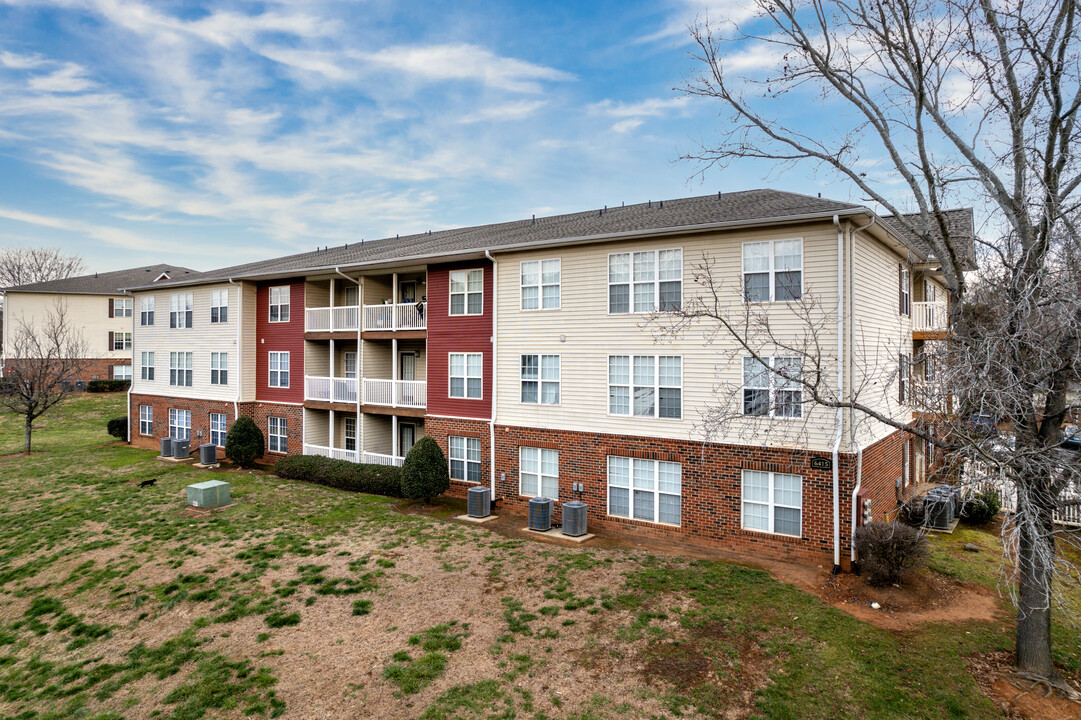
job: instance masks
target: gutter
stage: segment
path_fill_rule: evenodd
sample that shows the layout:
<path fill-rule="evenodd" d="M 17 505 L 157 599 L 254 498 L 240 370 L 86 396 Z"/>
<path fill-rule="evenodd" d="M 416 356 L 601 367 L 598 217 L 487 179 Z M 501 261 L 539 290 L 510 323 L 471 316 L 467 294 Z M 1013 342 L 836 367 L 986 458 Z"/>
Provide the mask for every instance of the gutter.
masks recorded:
<path fill-rule="evenodd" d="M 127 444 L 131 443 L 132 418 L 131 407 L 131 396 L 134 385 L 135 357 L 136 351 L 134 327 L 135 327 L 134 319 L 136 315 L 133 297 L 131 321 L 132 340 L 131 347 L 131 379 L 129 382 L 129 388 L 126 394 L 128 419 L 127 426 Z M 6 321 L 5 323 L 5 334 L 6 332 Z"/>
<path fill-rule="evenodd" d="M 497 321 L 498 305 L 496 298 L 498 291 L 498 267 L 489 249 L 485 249 L 484 255 L 492 263 L 493 285 L 492 310 L 492 335 L 491 339 L 492 349 L 492 390 L 491 394 L 490 429 L 490 474 L 491 496 L 492 501 L 496 500 L 495 437 L 495 426 L 497 409 L 497 388 L 496 377 L 498 337 L 497 328 Z"/>
<path fill-rule="evenodd" d="M 855 537 L 859 508 L 857 508 L 857 497 L 862 488 L 862 471 L 863 447 L 857 447 L 857 469 L 856 480 L 851 497 L 851 522 L 850 529 L 852 534 L 850 540 L 850 560 L 853 571 L 859 575 L 859 567 L 855 541 Z M 851 231 L 851 236 L 855 239 L 856 234 L 870 227 L 875 222 L 872 221 Z"/>
<path fill-rule="evenodd" d="M 234 401 L 234 423 L 239 417 L 239 402 L 242 396 L 242 383 L 243 373 L 242 350 L 243 299 L 243 287 L 237 283 L 230 277 L 227 281 L 238 288 L 237 316 L 236 320 L 237 328 L 236 344 L 237 350 L 237 384 L 236 397 Z"/>

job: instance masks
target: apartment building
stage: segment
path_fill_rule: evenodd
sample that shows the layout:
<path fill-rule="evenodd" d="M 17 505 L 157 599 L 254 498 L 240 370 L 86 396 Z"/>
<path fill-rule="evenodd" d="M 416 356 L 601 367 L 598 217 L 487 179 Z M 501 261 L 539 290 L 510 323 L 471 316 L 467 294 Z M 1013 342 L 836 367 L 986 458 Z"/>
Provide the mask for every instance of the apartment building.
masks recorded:
<path fill-rule="evenodd" d="M 168 265 L 154 265 L 5 288 L 2 292 L 4 301 L 3 344 L 5 359 L 12 358 L 13 348 L 10 338 L 24 325 L 39 329 L 62 308 L 69 323 L 81 333 L 86 347 L 85 369 L 80 380 L 107 379 L 131 379 L 134 308 L 132 297 L 121 289 L 138 284 L 150 284 L 178 280 L 193 273 L 190 269 Z"/>
<path fill-rule="evenodd" d="M 504 511 L 525 514 L 528 498 L 544 494 L 560 503 L 580 498 L 590 506 L 590 524 L 759 554 L 849 564 L 853 523 L 895 511 L 899 486 L 923 480 L 930 455 L 891 426 L 814 408 L 772 372 L 742 358 L 729 338 L 695 324 L 674 337 L 658 338 L 648 320 L 715 295 L 719 304 L 765 312 L 775 332 L 796 342 L 805 331 L 806 299 L 814 297 L 826 373 L 849 393 L 881 388 L 859 398 L 893 417 L 920 422 L 906 409 L 904 392 L 925 370 L 922 348 L 945 332 L 946 297 L 933 256 L 890 222 L 857 205 L 769 189 L 669 201 L 358 243 L 205 273 L 163 286 L 131 288 L 137 310 L 145 302 L 187 313 L 183 322 L 136 327 L 134 352 L 153 370 L 150 380 L 138 369 L 131 393 L 132 440 L 152 447 L 167 433 L 220 444 L 228 425 L 241 413 L 255 418 L 268 439 L 268 461 L 287 453 L 317 454 L 359 462 L 401 464 L 409 448 L 424 434 L 437 440 L 448 457 L 454 494 L 481 482 L 491 486 Z M 716 391 L 720 384 L 739 388 L 735 407 L 747 415 L 706 436 L 702 420 L 718 402 L 734 402 Z M 971 211 L 952 212 L 951 221 L 971 236 Z M 770 366 L 793 361 L 778 347 Z M 227 307 L 228 320 L 214 322 L 214 308 Z M 714 286 L 702 276 L 708 265 Z"/>

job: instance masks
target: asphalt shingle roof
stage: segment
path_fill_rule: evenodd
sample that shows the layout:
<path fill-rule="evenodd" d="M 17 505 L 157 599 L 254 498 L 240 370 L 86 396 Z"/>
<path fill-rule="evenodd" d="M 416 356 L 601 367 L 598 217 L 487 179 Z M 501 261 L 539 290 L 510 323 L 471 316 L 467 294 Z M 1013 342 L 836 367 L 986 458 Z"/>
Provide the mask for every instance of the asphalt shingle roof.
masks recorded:
<path fill-rule="evenodd" d="M 65 279 L 41 282 L 5 288 L 4 292 L 19 292 L 73 294 L 117 294 L 124 288 L 140 285 L 151 285 L 163 273 L 168 273 L 171 281 L 175 282 L 200 274 L 193 270 L 172 265 L 159 264 L 154 265 L 82 276 Z"/>

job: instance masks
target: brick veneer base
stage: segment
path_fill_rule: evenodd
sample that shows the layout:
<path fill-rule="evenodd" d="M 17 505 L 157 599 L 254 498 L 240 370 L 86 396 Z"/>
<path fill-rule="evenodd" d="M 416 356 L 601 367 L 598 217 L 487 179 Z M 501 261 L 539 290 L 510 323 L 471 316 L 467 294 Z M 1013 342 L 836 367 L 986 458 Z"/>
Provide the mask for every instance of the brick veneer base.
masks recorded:
<path fill-rule="evenodd" d="M 191 411 L 192 455 L 196 453 L 199 446 L 210 439 L 210 413 L 226 414 L 228 427 L 235 419 L 234 403 L 228 401 L 206 400 L 131 394 L 129 408 L 133 445 L 156 449 L 160 447 L 160 439 L 168 435 L 169 408 Z M 283 417 L 287 418 L 287 454 L 303 454 L 303 432 L 302 407 L 298 406 L 263 402 L 247 402 L 236 405 L 239 414 L 253 419 L 267 441 L 269 416 Z M 151 435 L 140 434 L 140 406 L 146 405 L 153 407 L 153 426 Z M 269 452 L 260 460 L 265 463 L 274 463 L 285 454 Z M 223 449 L 219 448 L 218 453 L 219 458 L 224 457 Z"/>
<path fill-rule="evenodd" d="M 490 422 L 483 420 L 426 416 L 425 421 L 425 434 L 434 438 L 449 459 L 449 445 L 448 438 L 452 436 L 475 437 L 481 439 L 481 483 L 487 485 L 490 481 Z M 452 479 L 450 489 L 446 494 L 450 496 L 464 498 L 469 488 L 476 484 Z"/>

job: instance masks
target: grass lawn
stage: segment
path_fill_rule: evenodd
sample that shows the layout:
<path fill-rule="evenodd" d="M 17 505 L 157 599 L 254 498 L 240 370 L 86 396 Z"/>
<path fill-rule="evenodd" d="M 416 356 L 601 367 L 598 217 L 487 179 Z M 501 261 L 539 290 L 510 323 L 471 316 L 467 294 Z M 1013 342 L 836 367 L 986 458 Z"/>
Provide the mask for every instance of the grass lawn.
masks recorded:
<path fill-rule="evenodd" d="M 174 719 L 267 717 L 582 720 L 683 717 L 840 718 L 1002 718 L 966 669 L 973 654 L 1013 647 L 1008 609 L 999 622 L 938 623 L 899 633 L 878 629 L 758 570 L 717 561 L 687 560 L 632 550 L 565 549 L 511 538 L 421 515 L 401 514 L 398 501 L 283 481 L 265 474 L 228 472 L 216 475 L 154 460 L 154 453 L 111 443 L 104 423 L 123 412 L 123 396 L 79 396 L 40 421 L 33 456 L 0 460 L 0 718 Z M 967 582 L 994 585 L 997 556 L 993 536 L 967 529 L 963 539 L 989 548 L 976 556 L 937 544 L 933 567 Z M 230 480 L 236 506 L 203 518 L 184 511 L 183 487 L 212 477 Z M 1056 626 L 1058 662 L 1070 671 L 1081 671 L 1081 649 L 1075 630 Z M 17 418 L 0 416 L 0 455 L 19 452 L 22 434 Z M 156 486 L 140 490 L 138 482 L 157 477 Z"/>

